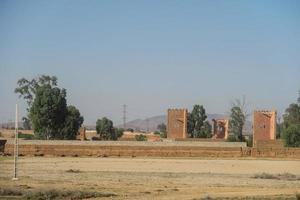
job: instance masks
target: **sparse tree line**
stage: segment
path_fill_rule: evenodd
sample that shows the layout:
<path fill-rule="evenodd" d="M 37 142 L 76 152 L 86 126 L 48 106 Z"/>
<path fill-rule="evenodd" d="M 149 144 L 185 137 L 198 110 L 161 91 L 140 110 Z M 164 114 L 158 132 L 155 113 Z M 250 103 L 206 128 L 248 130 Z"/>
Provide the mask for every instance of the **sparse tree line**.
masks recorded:
<path fill-rule="evenodd" d="M 18 87 L 14 91 L 27 102 L 27 106 L 28 116 L 22 118 L 25 129 L 34 129 L 35 138 L 40 139 L 75 139 L 84 120 L 79 111 L 74 105 L 67 105 L 67 94 L 66 89 L 57 87 L 57 78 L 53 76 L 42 75 L 37 78 L 30 80 L 22 78 L 17 82 Z M 278 129 L 277 137 L 284 139 L 286 146 L 300 147 L 300 92 L 299 97 L 296 103 L 290 104 L 283 116 L 283 122 L 277 124 Z M 203 105 L 194 105 L 192 111 L 188 113 L 187 126 L 189 137 L 194 138 L 212 138 L 212 127 L 207 118 L 206 111 Z M 247 113 L 245 99 L 241 100 L 237 100 L 233 103 L 230 111 L 229 124 L 229 130 L 230 134 L 229 141 L 245 141 L 243 134 L 243 129 L 247 118 L 249 114 Z M 122 136 L 124 130 L 114 127 L 113 122 L 109 119 L 105 117 L 96 121 L 96 130 L 101 140 L 116 140 Z M 167 137 L 166 125 L 163 123 L 158 125 L 156 133 L 154 134 L 158 134 L 163 138 Z M 142 140 L 146 139 L 139 136 L 136 140 Z"/>
<path fill-rule="evenodd" d="M 22 78 L 17 82 L 18 87 L 15 89 L 15 93 L 19 94 L 19 97 L 24 99 L 27 103 L 28 107 L 27 108 L 28 116 L 22 118 L 24 128 L 34 130 L 34 135 L 36 139 L 43 139 L 54 140 L 52 139 L 69 140 L 76 139 L 79 129 L 83 123 L 84 119 L 77 108 L 72 105 L 67 105 L 67 99 L 66 101 L 67 94 L 66 89 L 57 87 L 57 78 L 54 76 L 43 75 L 36 78 L 29 80 Z M 123 130 L 113 127 L 113 122 L 105 117 L 97 120 L 96 125 L 97 132 L 101 140 L 116 140 L 123 135 Z"/>

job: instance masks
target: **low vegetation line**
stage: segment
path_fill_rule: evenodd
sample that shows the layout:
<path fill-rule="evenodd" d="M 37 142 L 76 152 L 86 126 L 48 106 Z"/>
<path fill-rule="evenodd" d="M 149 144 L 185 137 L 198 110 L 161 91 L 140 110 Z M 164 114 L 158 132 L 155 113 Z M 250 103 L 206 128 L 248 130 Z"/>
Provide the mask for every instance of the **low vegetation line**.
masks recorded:
<path fill-rule="evenodd" d="M 55 189 L 49 190 L 32 190 L 26 191 L 17 189 L 1 188 L 0 189 L 0 199 L 3 198 L 8 198 L 13 199 L 13 198 L 17 199 L 36 200 L 44 199 L 51 200 L 68 200 L 70 199 L 75 200 L 79 200 L 92 198 L 103 197 L 111 197 L 118 196 L 114 193 L 105 193 L 101 192 L 85 191 L 67 191 L 53 190 Z"/>
<path fill-rule="evenodd" d="M 260 173 L 262 174 L 256 174 L 251 178 L 262 179 L 267 179 L 284 180 L 293 181 L 300 180 L 300 176 L 297 176 L 293 174 L 289 173 L 277 174 L 262 173 Z"/>

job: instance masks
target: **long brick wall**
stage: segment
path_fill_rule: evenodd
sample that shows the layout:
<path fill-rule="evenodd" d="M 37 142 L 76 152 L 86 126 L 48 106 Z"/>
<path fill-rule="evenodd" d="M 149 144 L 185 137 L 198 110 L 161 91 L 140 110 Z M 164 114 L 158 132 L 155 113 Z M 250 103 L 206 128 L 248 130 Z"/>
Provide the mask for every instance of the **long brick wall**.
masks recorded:
<path fill-rule="evenodd" d="M 174 144 L 146 145 L 134 143 L 130 146 L 131 142 L 119 143 L 114 144 L 110 142 L 106 144 L 102 143 L 91 143 L 93 144 L 82 143 L 72 144 L 67 142 L 63 143 L 53 141 L 48 143 L 46 142 L 40 144 L 36 143 L 32 144 L 28 143 L 20 143 L 19 148 L 19 154 L 25 156 L 95 156 L 104 157 L 109 156 L 132 157 L 185 157 L 218 158 L 216 157 L 225 158 L 257 157 L 276 158 L 285 158 L 300 159 L 300 148 L 286 148 L 278 146 L 271 147 L 267 145 L 253 148 L 245 147 L 223 147 L 217 146 L 213 147 L 203 146 L 190 146 L 183 142 L 181 143 L 177 142 Z M 14 147 L 13 143 L 7 143 L 4 149 L 4 153 L 8 155 L 13 155 Z"/>
<path fill-rule="evenodd" d="M 133 157 L 137 156 L 146 157 L 208 157 L 243 157 L 243 152 L 241 147 L 227 147 L 223 148 L 217 147 L 199 147 L 195 146 L 191 147 L 187 146 L 116 146 L 80 145 L 43 145 L 21 144 L 19 147 L 19 154 L 29 156 L 95 156 L 124 156 Z M 5 153 L 8 155 L 13 155 L 13 145 L 8 143 L 5 147 Z"/>

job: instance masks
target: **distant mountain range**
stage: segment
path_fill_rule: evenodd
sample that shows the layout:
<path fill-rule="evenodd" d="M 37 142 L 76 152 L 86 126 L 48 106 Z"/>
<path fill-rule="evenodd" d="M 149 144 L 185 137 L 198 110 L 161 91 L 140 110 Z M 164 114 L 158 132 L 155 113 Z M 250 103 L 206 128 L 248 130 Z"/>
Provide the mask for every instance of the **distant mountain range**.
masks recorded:
<path fill-rule="evenodd" d="M 162 123 L 167 124 L 167 116 L 165 115 L 158 115 L 160 116 L 156 116 L 145 119 L 137 119 L 130 121 L 126 123 L 126 128 L 131 128 L 135 130 L 148 131 L 152 132 L 157 130 L 157 126 Z M 212 119 L 217 119 L 228 118 L 228 116 L 227 115 L 217 114 L 207 114 L 207 119 L 208 119 L 210 123 L 212 123 Z M 252 124 L 250 121 L 246 121 L 246 123 L 244 129 L 245 134 L 249 134 L 252 133 Z M 123 123 L 122 125 L 118 125 L 117 127 L 121 128 L 123 127 Z"/>
<path fill-rule="evenodd" d="M 162 123 L 167 124 L 167 116 L 165 115 L 157 115 L 159 116 L 155 116 L 145 119 L 137 119 L 130 121 L 126 123 L 126 128 L 131 128 L 135 130 L 145 131 L 149 131 L 152 132 L 157 130 L 157 126 Z M 210 123 L 212 123 L 212 119 L 217 119 L 228 118 L 228 116 L 227 115 L 219 114 L 207 114 L 207 119 L 208 119 Z M 244 134 L 248 135 L 253 133 L 252 132 L 252 122 L 247 120 L 244 129 Z M 14 128 L 15 123 L 11 122 L 12 123 L 4 123 L 0 124 L 1 129 L 2 128 Z M 95 130 L 95 125 L 86 125 L 87 130 Z M 19 121 L 19 127 L 23 129 L 23 123 Z M 123 124 L 121 124 L 116 126 L 116 127 L 121 128 L 123 127 Z"/>

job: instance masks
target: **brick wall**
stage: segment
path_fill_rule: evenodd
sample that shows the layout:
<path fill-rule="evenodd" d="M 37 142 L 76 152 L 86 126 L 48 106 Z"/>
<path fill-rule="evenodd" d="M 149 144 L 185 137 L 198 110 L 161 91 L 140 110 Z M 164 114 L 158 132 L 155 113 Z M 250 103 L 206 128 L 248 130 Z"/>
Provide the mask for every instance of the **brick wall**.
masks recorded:
<path fill-rule="evenodd" d="M 187 109 L 168 109 L 168 116 L 167 133 L 167 137 L 170 138 L 174 139 L 179 138 L 186 138 L 188 137 L 187 132 Z"/>
<path fill-rule="evenodd" d="M 256 141 L 263 140 L 275 140 L 276 138 L 276 111 L 254 111 L 253 120 L 253 137 L 254 145 L 256 145 Z"/>
<path fill-rule="evenodd" d="M 89 145 L 85 144 L 57 144 L 53 143 L 47 144 L 25 144 L 20 143 L 19 148 L 19 154 L 26 156 L 98 156 L 103 157 L 107 156 L 142 157 L 188 157 L 211 158 L 230 158 L 253 157 L 283 158 L 293 158 L 300 159 L 300 148 L 286 148 L 278 146 L 269 146 L 267 145 L 253 148 L 245 147 L 212 147 L 202 146 L 180 145 L 127 145 L 129 144 L 121 145 L 113 145 L 93 144 Z M 14 146 L 11 142 L 5 145 L 4 153 L 8 155 L 13 155 Z M 223 142 L 226 144 L 229 142 Z"/>
<path fill-rule="evenodd" d="M 185 146 L 106 146 L 90 145 L 92 146 L 84 145 L 28 145 L 24 144 L 19 146 L 19 154 L 29 156 L 124 156 L 133 157 L 137 156 L 146 157 L 239 157 L 243 156 L 241 147 L 226 147 L 222 148 L 218 147 L 195 147 Z M 9 155 L 13 155 L 13 144 L 7 144 L 5 148 L 5 153 Z"/>

